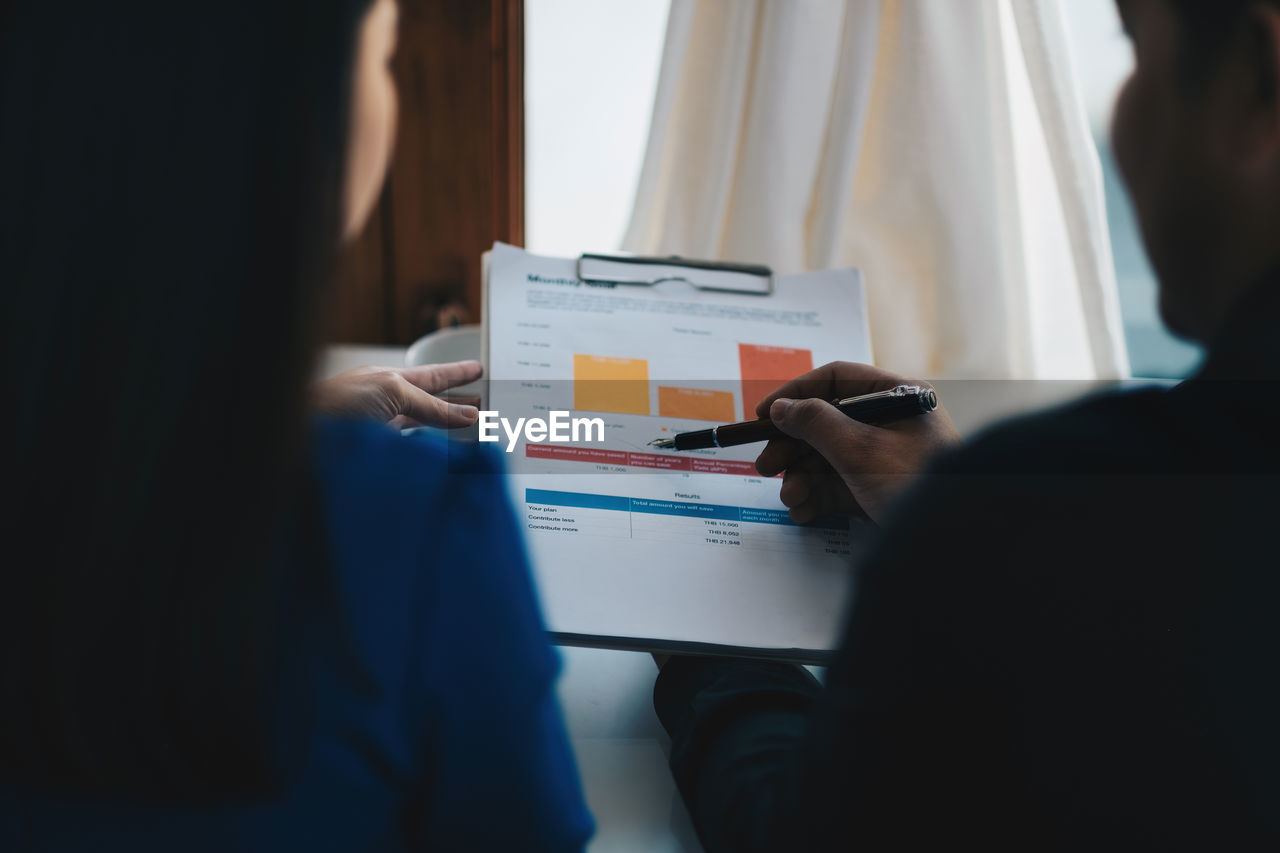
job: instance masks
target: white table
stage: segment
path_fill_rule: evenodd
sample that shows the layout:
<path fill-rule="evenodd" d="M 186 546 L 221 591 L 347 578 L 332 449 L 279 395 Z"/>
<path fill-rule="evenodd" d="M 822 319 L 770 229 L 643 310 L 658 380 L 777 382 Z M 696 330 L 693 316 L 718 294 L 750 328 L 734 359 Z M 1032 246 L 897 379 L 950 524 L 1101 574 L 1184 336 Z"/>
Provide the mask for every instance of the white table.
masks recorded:
<path fill-rule="evenodd" d="M 653 853 L 673 853 L 702 850 L 667 766 L 669 739 L 656 718 L 652 703 L 652 688 L 657 669 L 650 655 L 641 653 L 564 647 L 560 649 L 565 666 L 557 688 L 589 806 L 597 821 L 597 833 L 589 848 L 594 853 L 630 851 Z"/>
<path fill-rule="evenodd" d="M 682 853 L 702 850 L 667 767 L 669 741 L 652 708 L 652 688 L 657 669 L 649 654 L 617 651 L 561 647 L 564 668 L 557 689 L 589 806 L 598 826 L 588 849 L 593 853 Z M 326 351 L 318 372 L 323 378 L 353 367 L 372 364 L 402 366 L 405 349 L 361 346 L 333 346 Z"/>

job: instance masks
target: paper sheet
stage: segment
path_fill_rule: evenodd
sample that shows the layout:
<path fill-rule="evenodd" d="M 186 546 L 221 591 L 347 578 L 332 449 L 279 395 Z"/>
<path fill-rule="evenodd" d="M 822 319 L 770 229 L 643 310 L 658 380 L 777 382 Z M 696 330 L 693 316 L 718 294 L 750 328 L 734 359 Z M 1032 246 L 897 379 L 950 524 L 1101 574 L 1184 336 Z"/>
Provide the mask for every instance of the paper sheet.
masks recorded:
<path fill-rule="evenodd" d="M 486 259 L 485 358 L 490 391 L 486 407 L 511 420 L 568 410 L 574 418 L 601 420 L 603 441 L 541 442 L 518 438 L 507 456 L 510 492 L 526 535 L 542 606 L 551 631 L 569 642 L 660 649 L 708 646 L 815 661 L 833 646 L 845 606 L 851 563 L 867 530 L 843 517 L 800 527 L 791 522 L 778 496 L 781 478 L 760 478 L 752 463 L 764 445 L 690 452 L 655 450 L 649 440 L 753 417 L 755 402 L 786 379 L 832 360 L 871 361 L 863 284 L 857 269 L 777 277 L 773 296 L 700 292 L 684 284 L 592 286 L 576 279 L 574 260 L 537 256 L 497 243 Z M 513 443 L 501 430 L 499 447 Z"/>

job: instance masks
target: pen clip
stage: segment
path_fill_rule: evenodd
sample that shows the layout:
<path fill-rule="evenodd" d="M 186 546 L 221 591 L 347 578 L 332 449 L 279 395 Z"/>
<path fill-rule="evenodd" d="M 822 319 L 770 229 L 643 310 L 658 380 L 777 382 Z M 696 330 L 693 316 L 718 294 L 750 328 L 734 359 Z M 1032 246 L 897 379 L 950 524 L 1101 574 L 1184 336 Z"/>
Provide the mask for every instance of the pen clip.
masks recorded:
<path fill-rule="evenodd" d="M 926 390 L 921 386 L 913 385 L 900 385 L 893 388 L 877 392 L 845 398 L 837 398 L 832 401 L 833 405 L 838 406 L 858 401 L 885 398 L 911 396 L 918 395 Z"/>

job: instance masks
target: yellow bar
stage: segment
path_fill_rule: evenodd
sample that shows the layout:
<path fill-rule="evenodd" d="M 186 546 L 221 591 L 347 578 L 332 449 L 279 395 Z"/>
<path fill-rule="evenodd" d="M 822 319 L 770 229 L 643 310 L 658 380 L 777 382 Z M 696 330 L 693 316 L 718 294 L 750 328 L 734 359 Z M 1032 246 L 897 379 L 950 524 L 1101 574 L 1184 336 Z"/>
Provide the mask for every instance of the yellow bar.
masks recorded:
<path fill-rule="evenodd" d="M 575 399 L 574 410 L 649 415 L 648 360 L 616 357 L 574 354 Z"/>
<path fill-rule="evenodd" d="M 658 386 L 659 415 L 665 417 L 723 422 L 730 422 L 735 420 L 734 396 L 732 392 L 690 388 Z"/>

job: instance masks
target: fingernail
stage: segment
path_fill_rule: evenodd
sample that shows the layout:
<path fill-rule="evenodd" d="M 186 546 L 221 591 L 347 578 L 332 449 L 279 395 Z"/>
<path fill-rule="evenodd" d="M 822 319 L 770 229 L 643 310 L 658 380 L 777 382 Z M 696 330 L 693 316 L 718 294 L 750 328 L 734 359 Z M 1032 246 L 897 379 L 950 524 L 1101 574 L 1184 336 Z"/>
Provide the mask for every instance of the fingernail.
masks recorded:
<path fill-rule="evenodd" d="M 777 421 L 785 419 L 787 413 L 795 401 L 787 398 L 779 398 L 773 402 L 770 408 L 770 419 Z"/>
<path fill-rule="evenodd" d="M 479 411 L 476 407 L 468 405 L 458 405 L 456 404 L 451 407 L 455 413 L 470 420 L 478 418 Z"/>

